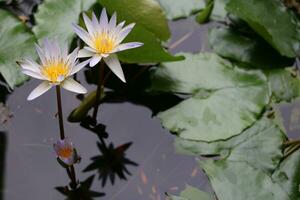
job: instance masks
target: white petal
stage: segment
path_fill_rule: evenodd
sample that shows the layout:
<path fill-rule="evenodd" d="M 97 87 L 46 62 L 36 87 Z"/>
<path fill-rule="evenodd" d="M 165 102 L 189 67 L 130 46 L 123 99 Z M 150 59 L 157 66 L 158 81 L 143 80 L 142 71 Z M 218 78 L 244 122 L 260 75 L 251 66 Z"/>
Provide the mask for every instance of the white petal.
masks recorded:
<path fill-rule="evenodd" d="M 84 67 L 90 62 L 90 58 L 89 60 L 87 60 L 76 65 L 72 70 L 70 74 L 71 75 L 72 75 L 78 72 L 79 71 Z"/>
<path fill-rule="evenodd" d="M 43 82 L 32 91 L 28 97 L 27 100 L 29 100 L 29 101 L 34 99 L 40 96 L 49 90 L 52 86 L 48 81 L 45 81 Z"/>
<path fill-rule="evenodd" d="M 108 57 L 110 54 L 103 54 L 102 52 L 101 56 L 104 58 Z"/>
<path fill-rule="evenodd" d="M 98 51 L 93 48 L 86 46 L 83 48 L 85 49 L 92 52 L 97 53 L 97 52 Z"/>
<path fill-rule="evenodd" d="M 22 60 L 24 61 L 17 62 L 22 68 L 23 69 L 29 70 L 32 71 L 39 73 L 40 71 L 40 65 L 36 63 L 36 62 L 31 59 L 27 59 L 29 58 Z"/>
<path fill-rule="evenodd" d="M 137 42 L 132 42 L 128 43 L 125 43 L 121 44 L 115 48 L 112 52 L 113 53 L 123 51 L 129 49 L 137 48 L 143 45 L 143 43 Z"/>
<path fill-rule="evenodd" d="M 115 74 L 124 82 L 126 82 L 125 79 L 123 71 L 121 67 L 120 63 L 116 54 L 111 54 L 109 57 L 105 58 L 103 58 L 105 62 L 112 71 Z"/>
<path fill-rule="evenodd" d="M 117 18 L 116 13 L 115 11 L 111 18 L 109 22 L 109 26 L 108 24 L 109 27 L 109 30 L 113 30 L 116 26 L 116 20 Z"/>
<path fill-rule="evenodd" d="M 30 70 L 22 69 L 22 73 L 23 73 L 34 78 L 42 80 L 45 80 L 45 76 L 44 78 L 40 73 L 36 72 Z"/>
<path fill-rule="evenodd" d="M 87 93 L 87 90 L 80 84 L 73 79 L 72 78 L 68 78 L 64 80 L 61 85 L 64 89 L 71 91 L 76 93 L 83 94 Z"/>
<path fill-rule="evenodd" d="M 90 35 L 82 28 L 76 24 L 73 24 L 73 28 L 75 32 L 84 42 L 90 46 L 92 46 L 92 41 L 91 43 Z"/>
<path fill-rule="evenodd" d="M 119 33 L 117 41 L 117 43 L 121 43 L 131 31 L 135 25 L 133 22 L 132 24 L 130 24 L 122 29 Z"/>
<path fill-rule="evenodd" d="M 95 53 L 90 51 L 86 49 L 83 49 L 79 50 L 77 58 L 81 58 L 92 57 Z"/>
<path fill-rule="evenodd" d="M 43 65 L 45 65 L 46 61 L 46 57 L 45 54 L 42 49 L 38 44 L 35 44 L 36 50 Z"/>
<path fill-rule="evenodd" d="M 77 49 L 74 49 L 72 53 L 70 53 L 67 57 L 67 63 L 70 65 L 76 64 L 75 63 L 78 55 L 79 47 L 75 48 Z"/>
<path fill-rule="evenodd" d="M 92 12 L 92 21 L 94 32 L 95 33 L 97 33 L 98 30 L 99 32 L 101 28 L 98 21 L 96 16 L 94 12 Z"/>
<path fill-rule="evenodd" d="M 104 30 L 107 28 L 108 24 L 108 19 L 107 15 L 106 10 L 107 9 L 103 8 L 101 14 L 99 22 L 100 20 L 100 27 L 103 27 L 101 28 L 105 27 Z"/>
<path fill-rule="evenodd" d="M 93 67 L 101 61 L 102 57 L 98 55 L 94 55 L 90 61 L 90 67 Z"/>
<path fill-rule="evenodd" d="M 83 12 L 83 17 L 85 25 L 87 29 L 90 34 L 94 34 L 94 30 L 92 22 L 88 16 L 84 13 Z"/>

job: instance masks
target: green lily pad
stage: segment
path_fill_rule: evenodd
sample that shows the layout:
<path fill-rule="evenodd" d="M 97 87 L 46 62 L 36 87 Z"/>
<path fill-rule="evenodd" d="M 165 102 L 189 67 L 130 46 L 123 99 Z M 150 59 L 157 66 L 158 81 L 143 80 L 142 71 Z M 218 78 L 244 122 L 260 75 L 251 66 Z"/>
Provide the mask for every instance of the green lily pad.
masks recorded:
<path fill-rule="evenodd" d="M 69 0 L 65 1 L 57 0 L 44 0 L 42 4 L 39 5 L 37 13 L 34 16 L 36 24 L 33 28 L 33 31 L 39 41 L 46 37 L 53 38 L 57 39 L 60 43 L 65 43 L 70 44 L 75 34 L 72 27 L 72 23 L 76 23 L 79 21 L 79 17 L 80 13 L 89 9 L 97 0 Z"/>
<path fill-rule="evenodd" d="M 180 194 L 180 196 L 171 196 L 171 200 L 212 200 L 214 199 L 211 195 L 196 188 L 191 186 L 187 185 L 185 189 Z"/>
<path fill-rule="evenodd" d="M 205 8 L 205 0 L 157 0 L 161 5 L 165 12 L 169 20 L 175 19 L 184 18 L 188 17 L 193 14 L 196 13 Z"/>
<path fill-rule="evenodd" d="M 287 9 L 284 5 L 282 1 L 278 0 L 254 0 L 250 1 L 240 0 L 230 0 L 226 7 L 227 10 L 241 18 L 248 23 L 251 28 L 253 29 L 279 52 L 281 55 L 292 58 L 298 56 L 300 51 L 300 25 L 299 20 L 292 11 Z"/>
<path fill-rule="evenodd" d="M 196 55 L 188 54 L 184 54 L 186 60 L 179 62 L 163 64 L 153 72 L 151 80 L 152 86 L 151 91 L 182 93 L 190 95 L 190 97 L 166 111 L 159 113 L 158 116 L 162 122 L 163 126 L 172 132 L 175 132 L 180 137 L 186 139 L 209 142 L 217 140 L 223 140 L 239 134 L 245 129 L 253 124 L 259 117 L 263 109 L 269 103 L 269 93 L 266 78 L 262 72 L 254 70 L 250 71 L 240 68 L 221 58 L 214 54 L 200 54 Z"/>
<path fill-rule="evenodd" d="M 267 43 L 262 40 L 258 40 L 258 38 L 244 36 L 241 34 L 236 32 L 232 29 L 220 27 L 211 29 L 209 36 L 209 41 L 212 48 L 214 52 L 223 57 L 225 57 L 235 61 L 243 63 L 255 68 L 266 68 L 285 67 L 293 65 L 294 60 L 280 55 L 280 54 Z"/>
<path fill-rule="evenodd" d="M 8 12 L 0 9 L 0 25 L 1 23 L 0 32 L 0 72 L 3 77 L 10 87 L 13 88 L 23 83 L 28 79 L 21 71 L 19 66 L 15 62 L 25 57 L 35 58 L 35 51 L 34 46 L 35 38 L 34 36 L 23 22 L 22 23 L 19 19 Z"/>
<path fill-rule="evenodd" d="M 247 162 L 238 162 L 222 160 L 217 161 L 209 160 L 200 161 L 200 165 L 208 176 L 214 190 L 219 200 L 254 200 L 292 200 L 287 193 L 284 191 L 279 183 L 273 182 L 272 178 L 262 170 L 253 167 L 247 164 Z"/>
<path fill-rule="evenodd" d="M 300 181 L 299 176 L 300 178 L 300 151 L 297 151 L 291 155 L 282 162 L 279 167 L 274 173 L 271 178 L 280 185 L 289 195 L 292 200 L 299 200 L 300 198 L 300 193 L 299 189 Z"/>
<path fill-rule="evenodd" d="M 132 42 L 136 41 L 144 43 L 144 45 L 138 48 L 125 51 L 118 53 L 120 60 L 127 63 L 157 63 L 162 62 L 179 61 L 184 59 L 184 57 L 182 56 L 174 56 L 168 53 L 162 46 L 160 41 L 156 38 L 154 34 L 140 26 L 137 25 L 124 41 L 125 42 Z"/>
<path fill-rule="evenodd" d="M 223 158 L 227 158 L 227 160 L 234 161 L 245 161 L 258 168 L 263 169 L 269 172 L 273 172 L 278 165 L 282 157 L 282 152 L 281 148 L 284 140 L 285 140 L 285 135 L 271 120 L 266 118 L 262 118 L 262 119 L 258 121 L 252 126 L 248 129 L 243 132 L 239 135 L 231 138 L 225 141 L 220 141 L 209 143 L 196 141 L 186 140 L 179 138 L 176 139 L 175 144 L 177 151 L 190 154 L 207 156 L 212 155 L 219 155 Z"/>
<path fill-rule="evenodd" d="M 299 97 L 300 95 L 300 81 L 299 76 L 293 75 L 296 73 L 289 69 L 276 69 L 274 70 L 265 70 L 265 73 L 268 79 L 270 90 L 272 93 L 272 100 L 275 102 L 287 101 L 291 101 Z"/>
<path fill-rule="evenodd" d="M 162 40 L 166 40 L 170 38 L 170 33 L 168 25 L 167 20 L 162 10 L 157 1 L 153 0 L 100 0 L 100 3 L 107 9 L 109 13 L 117 12 L 119 22 L 125 20 L 129 23 L 135 23 L 154 34 L 158 38 Z"/>

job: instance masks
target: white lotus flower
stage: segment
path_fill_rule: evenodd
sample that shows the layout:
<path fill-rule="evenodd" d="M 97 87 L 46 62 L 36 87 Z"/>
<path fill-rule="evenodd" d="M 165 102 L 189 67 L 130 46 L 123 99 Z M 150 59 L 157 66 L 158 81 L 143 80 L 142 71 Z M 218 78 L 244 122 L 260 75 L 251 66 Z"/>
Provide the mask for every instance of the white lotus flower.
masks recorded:
<path fill-rule="evenodd" d="M 73 24 L 73 28 L 76 33 L 88 46 L 79 51 L 78 57 L 81 58 L 92 57 L 89 60 L 91 67 L 95 66 L 103 58 L 104 61 L 112 71 L 114 73 L 124 82 L 126 82 L 125 79 L 124 74 L 117 56 L 115 53 L 129 49 L 136 48 L 141 46 L 144 44 L 139 42 L 121 43 L 134 27 L 134 23 L 128 25 L 123 28 L 125 21 L 124 21 L 117 25 L 116 13 L 114 13 L 109 22 L 108 18 L 105 7 L 102 11 L 99 22 L 94 13 L 92 13 L 92 19 L 88 18 L 86 14 L 82 14 L 87 31 L 75 24 Z"/>
<path fill-rule="evenodd" d="M 54 149 L 56 153 L 58 158 L 65 163 L 65 164 L 70 166 L 76 163 L 77 159 L 77 157 L 76 153 L 74 149 L 73 143 L 67 138 L 63 139 L 65 140 L 58 140 L 54 145 Z"/>
<path fill-rule="evenodd" d="M 17 63 L 21 66 L 23 73 L 27 75 L 44 81 L 37 87 L 31 92 L 27 99 L 32 100 L 38 97 L 47 91 L 54 86 L 60 85 L 67 90 L 77 93 L 86 93 L 87 91 L 83 86 L 70 77 L 71 76 L 81 70 L 84 66 L 88 64 L 88 61 L 80 63 L 77 60 L 78 50 L 80 49 L 75 49 L 72 53 L 68 55 L 67 47 L 61 49 L 56 41 L 50 41 L 45 38 L 43 48 L 36 44 L 36 50 L 40 58 L 41 64 L 37 63 L 31 59 L 25 59 Z"/>

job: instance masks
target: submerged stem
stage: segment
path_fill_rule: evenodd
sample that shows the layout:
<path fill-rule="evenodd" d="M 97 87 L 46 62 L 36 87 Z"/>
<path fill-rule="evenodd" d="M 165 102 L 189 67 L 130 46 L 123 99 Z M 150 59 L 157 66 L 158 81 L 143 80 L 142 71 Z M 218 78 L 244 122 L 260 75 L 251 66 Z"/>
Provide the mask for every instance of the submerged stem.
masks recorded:
<path fill-rule="evenodd" d="M 96 99 L 94 107 L 93 115 L 92 117 L 95 122 L 97 117 L 99 107 L 101 92 L 103 86 L 104 78 L 104 73 L 105 65 L 104 61 L 101 61 L 100 65 L 99 66 L 99 77 L 97 86 Z"/>
<path fill-rule="evenodd" d="M 61 140 L 65 139 L 64 127 L 63 123 L 63 119 L 62 106 L 61 97 L 60 86 L 58 85 L 56 86 L 57 102 L 58 114 L 59 118 L 59 122 L 60 134 L 60 138 Z"/>

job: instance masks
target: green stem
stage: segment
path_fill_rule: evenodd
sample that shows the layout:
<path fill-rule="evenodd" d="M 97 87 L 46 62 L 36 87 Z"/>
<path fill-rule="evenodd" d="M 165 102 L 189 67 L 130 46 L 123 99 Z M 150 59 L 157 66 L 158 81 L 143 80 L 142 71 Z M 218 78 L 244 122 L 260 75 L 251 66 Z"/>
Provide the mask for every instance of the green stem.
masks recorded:
<path fill-rule="evenodd" d="M 65 139 L 64 127 L 63 120 L 62 106 L 61 97 L 60 87 L 58 84 L 56 87 L 57 101 L 57 105 L 58 111 L 59 121 L 60 135 L 60 139 L 63 140 Z"/>
<path fill-rule="evenodd" d="M 57 100 L 57 104 L 59 120 L 60 135 L 60 139 L 63 140 L 65 139 L 65 134 L 64 129 L 63 118 L 62 107 L 61 94 L 60 87 L 58 84 L 56 87 Z M 66 169 L 68 175 L 71 180 L 71 185 L 72 189 L 76 189 L 77 185 L 76 177 L 76 173 L 73 165 L 70 166 L 70 167 Z"/>
<path fill-rule="evenodd" d="M 105 65 L 104 61 L 101 61 L 99 68 L 99 77 L 97 86 L 96 99 L 94 107 L 93 115 L 92 118 L 93 118 L 95 122 L 96 121 L 99 107 L 101 92 L 103 85 L 104 79 L 104 75 Z"/>

